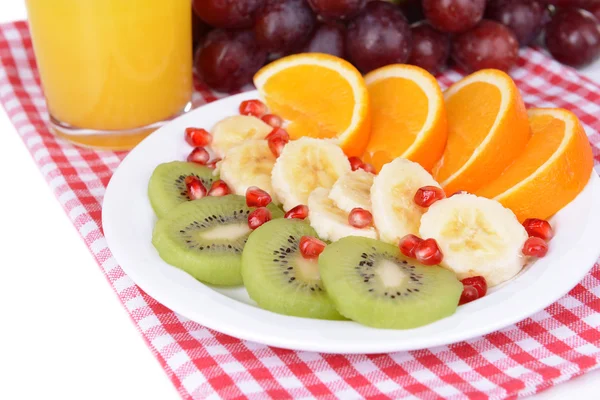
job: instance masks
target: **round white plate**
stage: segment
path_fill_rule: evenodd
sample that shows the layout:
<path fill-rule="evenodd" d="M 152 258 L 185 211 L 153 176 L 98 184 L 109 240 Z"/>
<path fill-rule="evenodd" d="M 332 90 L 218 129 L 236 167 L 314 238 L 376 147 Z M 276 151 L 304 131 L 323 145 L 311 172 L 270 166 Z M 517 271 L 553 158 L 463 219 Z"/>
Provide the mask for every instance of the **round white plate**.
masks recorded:
<path fill-rule="evenodd" d="M 379 353 L 417 349 L 452 343 L 485 334 L 524 319 L 555 301 L 576 285 L 593 265 L 600 253 L 600 178 L 594 173 L 584 191 L 570 204 L 553 218 L 556 234 L 551 242 L 548 255 L 525 268 L 516 278 L 492 290 L 482 299 L 459 308 L 454 315 L 424 327 L 411 330 L 383 330 L 366 327 L 350 321 L 327 321 L 284 316 L 260 309 L 249 298 L 244 288 L 218 288 L 203 284 L 184 272 L 163 262 L 151 244 L 152 232 L 156 219 L 147 197 L 147 184 L 153 170 L 158 164 L 174 160 L 184 160 L 191 149 L 184 140 L 183 131 L 188 126 L 210 127 L 224 117 L 236 114 L 239 103 L 243 100 L 257 97 L 257 92 L 247 92 L 203 106 L 180 117 L 156 131 L 133 150 L 122 163 L 113 177 L 106 192 L 103 208 L 103 227 L 110 249 L 125 272 L 148 294 L 174 311 L 209 328 L 239 338 L 288 349 L 337 353 Z"/>

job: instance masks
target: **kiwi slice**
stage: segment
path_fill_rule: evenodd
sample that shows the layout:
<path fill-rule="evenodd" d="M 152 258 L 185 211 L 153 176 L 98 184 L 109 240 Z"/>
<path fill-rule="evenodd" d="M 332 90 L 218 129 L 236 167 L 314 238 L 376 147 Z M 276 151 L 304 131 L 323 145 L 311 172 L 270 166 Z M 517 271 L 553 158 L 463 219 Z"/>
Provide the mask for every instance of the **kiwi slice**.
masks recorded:
<path fill-rule="evenodd" d="M 150 179 L 148 187 L 148 194 L 151 205 L 156 215 L 161 219 L 172 209 L 181 203 L 189 201 L 186 186 L 184 181 L 187 176 L 193 175 L 200 179 L 206 188 L 210 188 L 211 184 L 219 178 L 213 175 L 214 170 L 195 163 L 178 161 L 175 161 L 161 164 L 156 167 Z"/>
<path fill-rule="evenodd" d="M 228 195 L 220 197 L 207 197 L 197 200 L 185 202 L 177 206 L 157 222 L 153 232 L 152 243 L 164 261 L 187 272 L 195 278 L 206 283 L 229 286 L 242 284 L 242 278 L 240 274 L 242 251 L 251 231 L 246 219 L 253 208 L 247 207 L 244 196 Z M 283 217 L 283 212 L 274 205 L 268 205 L 274 219 Z"/>
<path fill-rule="evenodd" d="M 257 229 L 250 235 L 242 256 L 242 275 L 245 287 L 250 297 L 262 308 L 281 314 L 302 317 L 324 319 L 343 319 L 336 309 L 324 290 L 319 274 L 318 264 L 317 260 L 308 260 L 303 258 L 299 250 L 299 241 L 302 236 L 316 236 L 315 230 L 306 222 L 293 219 L 280 219 L 270 221 Z"/>
<path fill-rule="evenodd" d="M 420 327 L 455 313 L 463 288 L 454 273 L 437 266 L 425 266 L 403 256 L 397 247 L 377 240 L 360 237 L 347 237 L 327 246 L 319 258 L 319 269 L 327 292 L 341 314 L 359 323 L 376 328 L 407 329 Z"/>

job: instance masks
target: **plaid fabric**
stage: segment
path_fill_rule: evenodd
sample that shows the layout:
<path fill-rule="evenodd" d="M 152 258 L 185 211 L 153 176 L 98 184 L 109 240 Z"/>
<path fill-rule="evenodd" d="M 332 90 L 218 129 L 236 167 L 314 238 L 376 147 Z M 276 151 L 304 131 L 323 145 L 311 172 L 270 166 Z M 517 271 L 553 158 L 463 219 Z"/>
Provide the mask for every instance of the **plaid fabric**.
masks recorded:
<path fill-rule="evenodd" d="M 0 99 L 17 131 L 68 215 L 95 257 L 140 332 L 183 398 L 188 399 L 219 398 L 390 398 L 415 397 L 425 399 L 490 399 L 513 398 L 532 394 L 597 368 L 600 363 L 600 266 L 596 265 L 580 284 L 550 307 L 517 324 L 491 334 L 461 343 L 416 351 L 374 355 L 333 355 L 283 350 L 240 340 L 215 332 L 172 312 L 141 291 L 119 266 L 106 245 L 101 226 L 101 205 L 106 185 L 126 153 L 89 150 L 75 147 L 54 137 L 47 128 L 48 119 L 26 22 L 16 22 L 0 26 Z M 600 86 L 547 58 L 537 50 L 523 50 L 518 67 L 512 72 L 527 103 L 542 107 L 563 107 L 574 111 L 586 126 L 598 167 L 600 153 Z M 220 97 L 198 84 L 195 100 L 197 105 Z M 460 78 L 457 72 L 449 71 L 440 79 L 444 86 Z"/>

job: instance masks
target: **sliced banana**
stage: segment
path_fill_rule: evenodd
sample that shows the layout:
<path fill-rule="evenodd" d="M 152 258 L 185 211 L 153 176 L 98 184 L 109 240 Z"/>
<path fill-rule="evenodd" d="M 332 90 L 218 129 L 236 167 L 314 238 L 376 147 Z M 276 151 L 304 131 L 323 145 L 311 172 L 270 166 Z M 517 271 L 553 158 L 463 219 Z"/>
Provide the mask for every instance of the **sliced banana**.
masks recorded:
<path fill-rule="evenodd" d="M 271 195 L 274 202 L 278 202 L 271 184 L 271 173 L 276 160 L 268 145 L 267 141 L 263 140 L 246 140 L 240 145 L 230 148 L 227 152 L 224 159 L 220 163 L 219 167 L 220 173 L 220 178 L 225 181 L 234 193 L 240 195 L 245 195 L 247 189 L 251 186 L 256 186 L 266 191 Z"/>
<path fill-rule="evenodd" d="M 347 236 L 360 236 L 377 239 L 377 232 L 373 227 L 361 228 L 356 228 L 348 224 L 348 213 L 338 208 L 330 198 L 330 190 L 325 188 L 316 188 L 310 195 L 308 199 L 309 217 L 310 225 L 314 228 L 320 238 L 325 240 L 336 241 Z"/>
<path fill-rule="evenodd" d="M 351 171 L 350 164 L 340 147 L 330 141 L 305 137 L 303 137 L 287 144 L 278 158 L 272 171 L 272 186 L 286 211 L 300 204 L 307 204 L 308 196 L 317 188 L 322 187 L 330 189 L 339 177 Z"/>
<path fill-rule="evenodd" d="M 339 208 L 349 213 L 355 208 L 360 208 L 371 211 L 370 191 L 375 175 L 360 169 L 346 173 L 341 176 L 335 183 L 331 189 L 329 197 L 335 204 Z"/>
<path fill-rule="evenodd" d="M 382 241 L 394 244 L 398 244 L 401 238 L 408 234 L 418 234 L 419 230 L 421 217 L 426 209 L 414 204 L 414 195 L 420 187 L 427 186 L 441 187 L 426 170 L 417 163 L 402 158 L 398 158 L 385 165 L 374 179 L 371 189 L 371 203 L 374 222 Z"/>
<path fill-rule="evenodd" d="M 486 279 L 488 286 L 495 286 L 515 276 L 522 268 L 526 260 L 522 253 L 523 244 L 529 236 L 512 211 L 504 207 L 496 201 L 469 194 L 460 194 L 435 202 L 421 218 L 420 235 L 424 238 L 435 238 L 444 256 L 442 266 L 454 271 L 460 279 L 472 276 L 482 276 Z"/>
<path fill-rule="evenodd" d="M 223 158 L 229 149 L 242 143 L 243 141 L 251 139 L 263 139 L 271 132 L 273 128 L 258 118 L 252 116 L 238 115 L 234 115 L 223 119 L 214 126 L 211 132 L 213 137 L 211 146 L 214 151 L 219 157 Z"/>

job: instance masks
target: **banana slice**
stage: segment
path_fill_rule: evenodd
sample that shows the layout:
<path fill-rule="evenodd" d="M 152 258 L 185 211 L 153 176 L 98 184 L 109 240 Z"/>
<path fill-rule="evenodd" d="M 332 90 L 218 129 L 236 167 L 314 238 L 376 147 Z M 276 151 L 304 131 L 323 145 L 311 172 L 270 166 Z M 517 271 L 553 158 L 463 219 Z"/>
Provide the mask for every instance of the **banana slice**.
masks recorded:
<path fill-rule="evenodd" d="M 358 207 L 366 210 L 371 211 L 370 190 L 374 179 L 374 175 L 361 169 L 359 169 L 342 175 L 335 183 L 331 189 L 329 197 L 335 204 L 340 209 L 349 213 L 353 209 Z"/>
<path fill-rule="evenodd" d="M 375 229 L 371 227 L 359 229 L 348 224 L 348 213 L 338 208 L 330 198 L 330 190 L 325 188 L 316 188 L 310 195 L 308 199 L 309 217 L 310 225 L 314 228 L 320 238 L 325 240 L 336 241 L 347 236 L 360 236 L 377 239 L 377 233 Z"/>
<path fill-rule="evenodd" d="M 251 186 L 256 186 L 266 191 L 272 196 L 273 202 L 277 200 L 271 184 L 271 173 L 276 160 L 268 145 L 267 141 L 263 140 L 246 140 L 243 143 L 229 149 L 219 166 L 220 178 L 225 181 L 235 194 L 241 195 L 245 195 L 247 188 Z"/>
<path fill-rule="evenodd" d="M 331 188 L 338 178 L 351 170 L 349 161 L 339 146 L 330 141 L 305 137 L 303 137 L 287 144 L 278 158 L 272 171 L 272 186 L 286 211 L 300 204 L 306 204 L 309 196 L 313 190 L 320 187 Z"/>
<path fill-rule="evenodd" d="M 398 158 L 382 167 L 380 172 L 374 179 L 371 189 L 371 203 L 374 222 L 382 241 L 394 244 L 398 244 L 401 238 L 408 234 L 418 234 L 419 230 L 421 217 L 427 209 L 417 206 L 414 202 L 414 195 L 419 188 L 425 186 L 441 187 L 426 170 L 417 163 L 402 158 Z"/>
<path fill-rule="evenodd" d="M 223 158 L 229 149 L 242 143 L 243 141 L 251 139 L 263 139 L 271 132 L 273 128 L 258 118 L 252 116 L 236 115 L 223 119 L 214 126 L 211 133 L 213 137 L 211 146 L 213 150 L 219 157 Z"/>
<path fill-rule="evenodd" d="M 435 238 L 444 256 L 442 266 L 454 271 L 460 279 L 480 275 L 486 279 L 488 286 L 495 286 L 515 276 L 522 268 L 526 260 L 522 253 L 523 244 L 529 236 L 512 211 L 504 207 L 496 201 L 469 194 L 460 194 L 435 202 L 421 218 L 420 235 L 424 238 Z"/>

